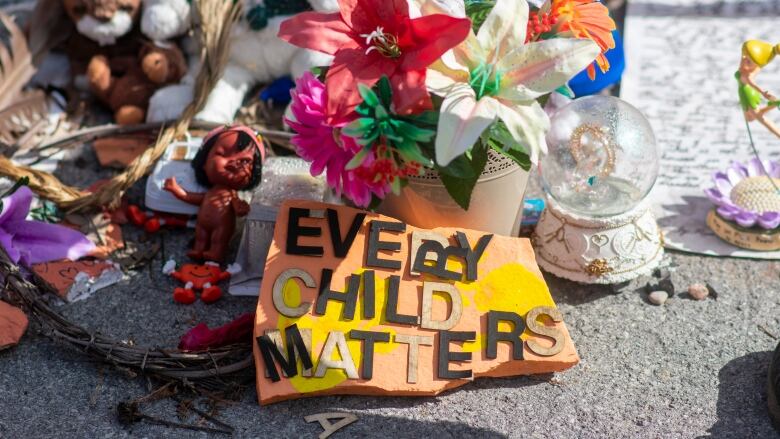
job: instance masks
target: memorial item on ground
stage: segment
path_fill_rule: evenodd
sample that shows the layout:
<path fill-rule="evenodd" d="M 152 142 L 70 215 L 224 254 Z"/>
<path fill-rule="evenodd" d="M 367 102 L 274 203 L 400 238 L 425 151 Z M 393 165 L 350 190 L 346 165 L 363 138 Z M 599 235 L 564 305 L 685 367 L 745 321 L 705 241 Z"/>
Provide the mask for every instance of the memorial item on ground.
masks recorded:
<path fill-rule="evenodd" d="M 235 261 L 242 269 L 231 277 L 229 291 L 231 295 L 245 295 L 258 296 L 268 253 L 272 241 L 279 208 L 284 201 L 292 199 L 333 202 L 333 196 L 323 176 L 313 177 L 309 171 L 309 164 L 298 157 L 269 157 L 263 165 L 262 183 L 252 194 L 249 213 L 245 221 Z"/>
<path fill-rule="evenodd" d="M 142 228 L 149 233 L 157 233 L 162 227 L 175 228 L 195 227 L 195 223 L 189 215 L 184 215 L 170 214 L 153 211 L 147 211 L 137 205 L 128 205 L 126 214 L 131 223 Z"/>
<path fill-rule="evenodd" d="M 26 331 L 28 324 L 28 320 L 24 312 L 20 309 L 9 304 L 4 301 L 0 300 L 0 351 L 7 349 L 16 345 Z"/>
<path fill-rule="evenodd" d="M 112 285 L 122 280 L 124 276 L 119 265 L 109 260 L 104 261 L 100 260 L 61 260 L 31 265 L 34 274 L 63 300 L 70 302 L 86 299 L 99 290 Z"/>
<path fill-rule="evenodd" d="M 162 380 L 169 389 L 187 389 L 221 397 L 227 396 L 246 383 L 246 371 L 252 365 L 251 345 L 247 343 L 212 349 L 206 352 L 184 352 L 174 349 L 163 349 L 153 346 L 136 346 L 129 337 L 111 338 L 90 330 L 62 315 L 47 294 L 52 289 L 38 276 L 32 275 L 9 258 L 4 246 L 0 246 L 0 263 L 4 267 L 6 292 L 40 324 L 42 333 L 61 343 L 72 346 L 78 352 L 110 364 L 122 364 L 122 368 L 130 373 L 137 372 L 155 380 Z M 192 118 L 203 105 L 208 94 L 221 75 L 228 46 L 227 42 L 238 8 L 231 3 L 214 0 L 195 0 L 202 44 L 199 60 L 204 66 L 197 78 L 193 97 L 182 118 L 161 130 L 157 124 L 151 128 L 159 132 L 158 140 L 124 171 L 93 191 L 65 185 L 47 171 L 54 168 L 21 165 L 6 155 L 0 155 L 0 173 L 15 180 L 28 176 L 30 189 L 57 205 L 61 212 L 81 212 L 119 206 L 126 191 L 152 170 L 157 159 L 174 139 L 181 139 L 190 126 Z M 70 148 L 93 140 L 108 133 L 126 133 L 150 128 L 146 126 L 123 127 L 102 126 L 88 128 L 64 139 L 50 140 L 35 151 L 45 160 L 54 148 Z M 55 217 L 41 210 L 42 219 L 51 220 Z M 144 264 L 143 255 L 130 264 Z M 129 240 L 127 248 L 137 247 L 136 243 Z M 6 54 L 0 46 L 0 55 Z M 8 73 L 5 62 L 3 72 Z"/>
<path fill-rule="evenodd" d="M 213 303 L 220 299 L 222 295 L 222 290 L 217 284 L 230 278 L 232 274 L 239 270 L 241 267 L 233 266 L 229 266 L 224 272 L 220 267 L 218 263 L 207 261 L 202 264 L 198 264 L 188 263 L 178 266 L 174 260 L 168 260 L 163 268 L 163 273 L 169 275 L 185 285 L 184 286 L 175 288 L 173 294 L 174 301 L 181 304 L 192 304 L 197 300 L 196 291 L 201 291 L 200 298 L 205 303 Z"/>
<path fill-rule="evenodd" d="M 754 157 L 746 164 L 735 162 L 724 172 L 718 171 L 713 174 L 714 187 L 705 189 L 705 194 L 717 206 L 707 214 L 707 225 L 720 238 L 738 247 L 756 251 L 780 251 L 780 176 L 780 163 L 762 160 L 754 142 L 750 123 L 757 121 L 780 140 L 780 128 L 766 115 L 780 106 L 780 100 L 758 84 L 757 78 L 762 69 L 772 62 L 780 50 L 780 44 L 775 45 L 759 40 L 748 40 L 742 46 L 742 53 L 739 69 L 734 75 L 738 82 L 738 95 Z"/>
<path fill-rule="evenodd" d="M 194 246 L 188 253 L 189 258 L 220 263 L 224 260 L 228 243 L 234 233 L 236 217 L 249 214 L 249 204 L 239 198 L 237 191 L 253 189 L 260 183 L 262 166 L 266 154 L 261 138 L 252 130 L 243 126 L 228 126 L 214 129 L 204 137 L 203 145 L 191 163 L 198 183 L 208 189 L 205 193 L 187 191 L 178 184 L 175 177 L 168 178 L 163 186 L 177 198 L 198 207 Z"/>
<path fill-rule="evenodd" d="M 735 74 L 738 85 L 739 102 L 743 112 L 748 130 L 750 129 L 749 122 L 757 121 L 766 127 L 771 132 L 780 139 L 780 130 L 771 119 L 765 116 L 780 105 L 780 101 L 772 94 L 757 84 L 757 77 L 762 69 L 771 63 L 780 50 L 780 44 L 774 45 L 764 41 L 756 40 L 748 40 L 742 46 L 742 55 L 739 68 Z"/>
<path fill-rule="evenodd" d="M 95 245 L 80 232 L 64 226 L 33 220 L 27 220 L 33 197 L 32 191 L 25 185 L 21 185 L 14 192 L 0 199 L 0 243 L 14 263 L 20 263 L 26 266 L 65 258 L 76 260 L 87 255 L 95 249 Z"/>
<path fill-rule="evenodd" d="M 187 332 L 181 339 L 178 348 L 185 351 L 203 351 L 210 349 L 241 343 L 246 344 L 251 343 L 255 317 L 254 313 L 247 313 L 238 317 L 232 321 L 217 328 L 211 329 L 204 323 L 199 324 Z"/>
<path fill-rule="evenodd" d="M 354 4 L 341 0 L 339 13 L 304 12 L 282 23 L 280 37 L 293 44 L 334 55 L 334 63 L 298 79 L 286 123 L 297 133 L 292 140 L 298 154 L 311 163 L 312 175 L 326 174 L 328 185 L 360 207 L 375 206 L 387 197 L 406 197 L 406 203 L 394 201 L 396 213 L 409 222 L 431 226 L 461 224 L 509 235 L 518 229 L 528 169 L 546 147 L 544 136 L 550 122 L 539 102 L 566 84 L 567 80 L 593 63 L 612 43 L 608 29 L 615 27 L 605 7 L 589 7 L 578 2 L 556 1 L 531 9 L 525 0 L 502 0 L 474 3 L 394 0 L 389 2 L 376 0 Z M 468 218 L 474 192 L 483 197 L 474 206 L 475 216 L 487 206 L 508 206 L 493 216 L 509 217 L 506 222 L 492 225 L 487 217 Z M 491 190 L 474 191 L 484 172 L 506 176 L 508 169 L 516 173 Z M 433 184 L 442 189 L 435 193 L 427 187 Z M 585 16 L 577 13 L 582 7 L 590 13 Z"/>
<path fill-rule="evenodd" d="M 144 202 L 145 206 L 153 211 L 194 216 L 198 213 L 198 206 L 180 200 L 164 188 L 166 180 L 171 177 L 175 177 L 178 185 L 188 192 L 206 192 L 207 188 L 199 183 L 191 163 L 198 153 L 203 143 L 203 136 L 193 136 L 188 132 L 182 140 L 173 142 L 167 147 L 165 152 L 156 164 L 146 183 Z"/>
<path fill-rule="evenodd" d="M 663 254 L 662 236 L 645 200 L 653 186 L 658 172 L 658 160 L 654 133 L 647 120 L 638 110 L 618 98 L 603 96 L 592 96 L 575 100 L 555 113 L 547 139 L 549 151 L 542 156 L 539 165 L 540 180 L 546 195 L 546 206 L 534 233 L 533 240 L 543 269 L 558 276 L 585 283 L 618 283 L 649 274 L 658 266 Z"/>
<path fill-rule="evenodd" d="M 620 96 L 643 112 L 652 123 L 661 151 L 659 177 L 650 196 L 654 213 L 664 234 L 664 246 L 669 249 L 712 256 L 758 259 L 779 259 L 780 251 L 754 251 L 738 247 L 719 238 L 707 225 L 707 216 L 713 205 L 701 190 L 710 186 L 710 177 L 713 173 L 727 169 L 733 161 L 747 162 L 754 155 L 751 142 L 769 159 L 777 160 L 777 137 L 758 122 L 750 122 L 751 136 L 747 132 L 744 114 L 740 106 L 738 89 L 741 85 L 734 77 L 741 61 L 742 48 L 747 38 L 764 37 L 774 46 L 777 33 L 777 15 L 773 2 L 719 2 L 697 1 L 695 6 L 685 2 L 674 1 L 679 7 L 656 8 L 659 2 L 655 0 L 631 0 L 626 15 L 625 27 L 626 69 L 620 89 Z M 754 77 L 760 88 L 776 94 L 780 87 L 780 75 L 775 74 L 778 63 L 776 58 Z M 707 39 L 688 38 L 683 46 L 668 35 L 707 35 Z M 772 111 L 765 114 L 767 119 L 779 120 L 780 112 Z M 763 108 L 767 101 L 759 93 Z"/>
<path fill-rule="evenodd" d="M 254 352 L 258 395 L 261 404 L 306 396 L 337 394 L 395 395 L 434 395 L 482 376 L 508 376 L 562 371 L 576 364 L 579 359 L 571 339 L 538 268 L 529 241 L 458 228 L 419 229 L 389 217 L 352 208 L 308 201 L 288 201 L 281 206 L 256 311 Z"/>
<path fill-rule="evenodd" d="M 757 251 L 773 251 L 780 250 L 780 193 L 777 188 L 780 183 L 780 162 L 753 158 L 746 163 L 734 162 L 727 170 L 715 172 L 712 177 L 713 185 L 703 191 L 715 205 L 707 216 L 707 224 L 718 237 L 736 246 Z"/>
<path fill-rule="evenodd" d="M 195 116 L 197 120 L 219 123 L 232 123 L 245 98 L 257 85 L 273 83 L 278 79 L 283 81 L 286 76 L 297 78 L 313 67 L 330 64 L 331 56 L 311 50 L 291 46 L 277 36 L 281 21 L 299 12 L 313 10 L 329 13 L 339 10 L 336 0 L 242 0 L 234 2 L 241 7 L 241 13 L 238 17 L 229 36 L 229 46 L 226 50 L 227 62 L 226 69 L 209 93 L 203 109 Z M 179 11 L 190 8 L 182 4 L 186 0 L 155 0 L 152 8 L 145 6 L 140 28 L 152 39 L 169 39 L 183 32 L 198 30 L 197 7 L 191 7 L 193 14 L 187 14 Z M 193 72 L 178 84 L 171 85 L 158 90 L 151 99 L 147 121 L 162 122 L 180 117 L 197 89 L 194 77 L 200 67 L 192 62 Z M 201 49 L 195 41 L 182 46 L 189 48 L 188 53 L 191 60 L 197 60 Z M 155 26 L 155 31 L 144 29 L 145 21 L 161 21 L 158 17 L 164 14 L 166 18 L 164 26 Z M 171 12 L 160 14 L 163 9 Z"/>
<path fill-rule="evenodd" d="M 185 75 L 187 66 L 182 51 L 173 43 L 158 44 L 144 40 L 138 25 L 141 4 L 140 0 L 126 0 L 121 3 L 109 0 L 63 0 L 64 11 L 72 21 L 77 31 L 67 39 L 66 51 L 70 60 L 72 76 L 85 75 L 88 88 L 95 96 L 112 110 L 116 122 L 123 125 L 136 124 L 145 121 L 148 103 L 155 90 L 164 85 L 177 82 Z"/>

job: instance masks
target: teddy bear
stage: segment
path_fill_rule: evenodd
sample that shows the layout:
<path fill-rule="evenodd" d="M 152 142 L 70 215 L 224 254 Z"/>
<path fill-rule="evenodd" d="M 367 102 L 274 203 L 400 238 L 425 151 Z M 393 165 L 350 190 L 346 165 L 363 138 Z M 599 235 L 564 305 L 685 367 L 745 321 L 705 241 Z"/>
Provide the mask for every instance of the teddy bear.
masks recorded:
<path fill-rule="evenodd" d="M 221 123 L 231 122 L 248 92 L 257 84 L 270 82 L 278 78 L 290 75 L 296 78 L 316 66 L 330 65 L 332 56 L 309 50 L 295 47 L 277 37 L 281 22 L 298 12 L 311 9 L 322 12 L 338 12 L 338 0 L 241 0 L 244 13 L 232 30 L 229 60 L 222 76 L 211 92 L 204 107 L 195 117 L 199 120 Z M 197 63 L 198 46 L 191 41 L 183 45 L 190 55 L 189 75 L 178 84 L 161 88 L 152 96 L 147 115 L 147 122 L 156 122 L 177 119 L 193 98 L 194 79 L 200 67 Z M 165 14 L 170 23 L 152 26 L 153 18 L 147 18 L 150 10 L 145 10 L 142 22 L 149 22 L 149 27 L 157 29 L 176 29 L 179 33 L 184 26 L 192 22 L 192 17 L 184 17 L 173 14 Z M 148 0 L 162 8 L 162 3 L 169 3 L 171 9 L 181 9 L 177 4 L 187 0 Z M 156 38 L 169 38 L 177 34 L 157 32 Z"/>
<path fill-rule="evenodd" d="M 66 49 L 71 65 L 72 72 L 79 77 L 83 74 L 88 89 L 114 112 L 115 121 L 120 124 L 132 124 L 144 121 L 149 100 L 154 92 L 163 85 L 175 83 L 186 74 L 187 65 L 183 53 L 175 44 L 162 42 L 152 43 L 144 38 L 138 25 L 141 6 L 140 0 L 62 0 L 63 7 L 78 31 L 68 39 Z"/>
<path fill-rule="evenodd" d="M 175 45 L 161 45 L 149 42 L 144 42 L 136 59 L 128 63 L 125 67 L 113 68 L 108 58 L 104 55 L 97 55 L 92 58 L 88 66 L 86 74 L 91 91 L 113 111 L 115 122 L 120 125 L 138 124 L 144 122 L 149 99 L 160 86 L 177 82 L 186 74 L 186 62 L 182 53 Z"/>

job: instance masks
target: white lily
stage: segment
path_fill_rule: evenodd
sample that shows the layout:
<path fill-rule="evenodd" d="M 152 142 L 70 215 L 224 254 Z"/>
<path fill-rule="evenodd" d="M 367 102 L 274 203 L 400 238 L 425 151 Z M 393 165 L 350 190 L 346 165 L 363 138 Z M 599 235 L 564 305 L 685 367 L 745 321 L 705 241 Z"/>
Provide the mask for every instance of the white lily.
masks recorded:
<path fill-rule="evenodd" d="M 545 134 L 549 127 L 549 118 L 535 99 L 555 90 L 589 65 L 600 52 L 598 45 L 591 40 L 560 38 L 525 44 L 529 7 L 526 0 L 498 0 L 475 36 L 473 30 L 464 42 L 447 53 L 428 69 L 426 85 L 431 92 L 444 97 L 440 112 L 435 146 L 437 163 L 443 167 L 473 146 L 485 129 L 499 118 L 517 142 L 528 147 L 532 162 L 536 162 L 540 152 L 546 152 Z M 429 1 L 425 5 L 431 9 L 436 4 Z"/>

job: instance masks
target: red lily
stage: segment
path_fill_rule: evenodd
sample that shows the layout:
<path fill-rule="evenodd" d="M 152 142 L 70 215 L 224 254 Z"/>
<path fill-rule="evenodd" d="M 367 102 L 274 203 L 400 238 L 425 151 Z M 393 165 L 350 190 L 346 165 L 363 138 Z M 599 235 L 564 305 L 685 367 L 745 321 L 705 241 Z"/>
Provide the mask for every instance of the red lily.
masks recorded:
<path fill-rule="evenodd" d="M 343 122 L 361 101 L 358 89 L 359 82 L 371 87 L 384 75 L 389 78 L 393 87 L 393 99 L 396 113 L 411 114 L 431 109 L 432 103 L 425 85 L 426 68 L 450 49 L 465 40 L 471 26 L 470 20 L 441 14 L 429 15 L 414 19 L 410 18 L 407 0 L 339 0 L 340 12 L 334 13 L 303 12 L 281 23 L 279 37 L 294 45 L 334 55 L 334 60 L 327 74 L 325 82 L 329 98 L 327 109 L 329 123 Z"/>

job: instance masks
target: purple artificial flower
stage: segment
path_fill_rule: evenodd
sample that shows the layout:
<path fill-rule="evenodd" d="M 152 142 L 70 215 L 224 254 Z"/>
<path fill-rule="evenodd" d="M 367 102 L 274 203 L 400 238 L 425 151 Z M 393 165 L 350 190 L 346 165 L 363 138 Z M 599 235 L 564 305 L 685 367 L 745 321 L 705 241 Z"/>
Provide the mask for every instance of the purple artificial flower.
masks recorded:
<path fill-rule="evenodd" d="M 712 177 L 714 186 L 703 190 L 707 197 L 718 206 L 716 210 L 719 215 L 726 220 L 735 222 L 745 228 L 758 227 L 768 230 L 772 230 L 780 226 L 780 197 L 771 181 L 766 176 L 770 176 L 776 185 L 780 187 L 780 163 L 767 160 L 763 161 L 753 158 L 746 164 L 734 162 L 725 172 L 715 172 Z"/>
<path fill-rule="evenodd" d="M 26 186 L 22 186 L 12 194 L 2 199 L 2 209 L 0 213 L 0 244 L 7 252 L 13 263 L 17 263 L 21 260 L 24 265 L 29 265 L 61 259 L 77 260 L 94 250 L 95 245 L 78 231 L 62 226 L 26 219 L 30 209 L 33 195 L 30 189 Z"/>

